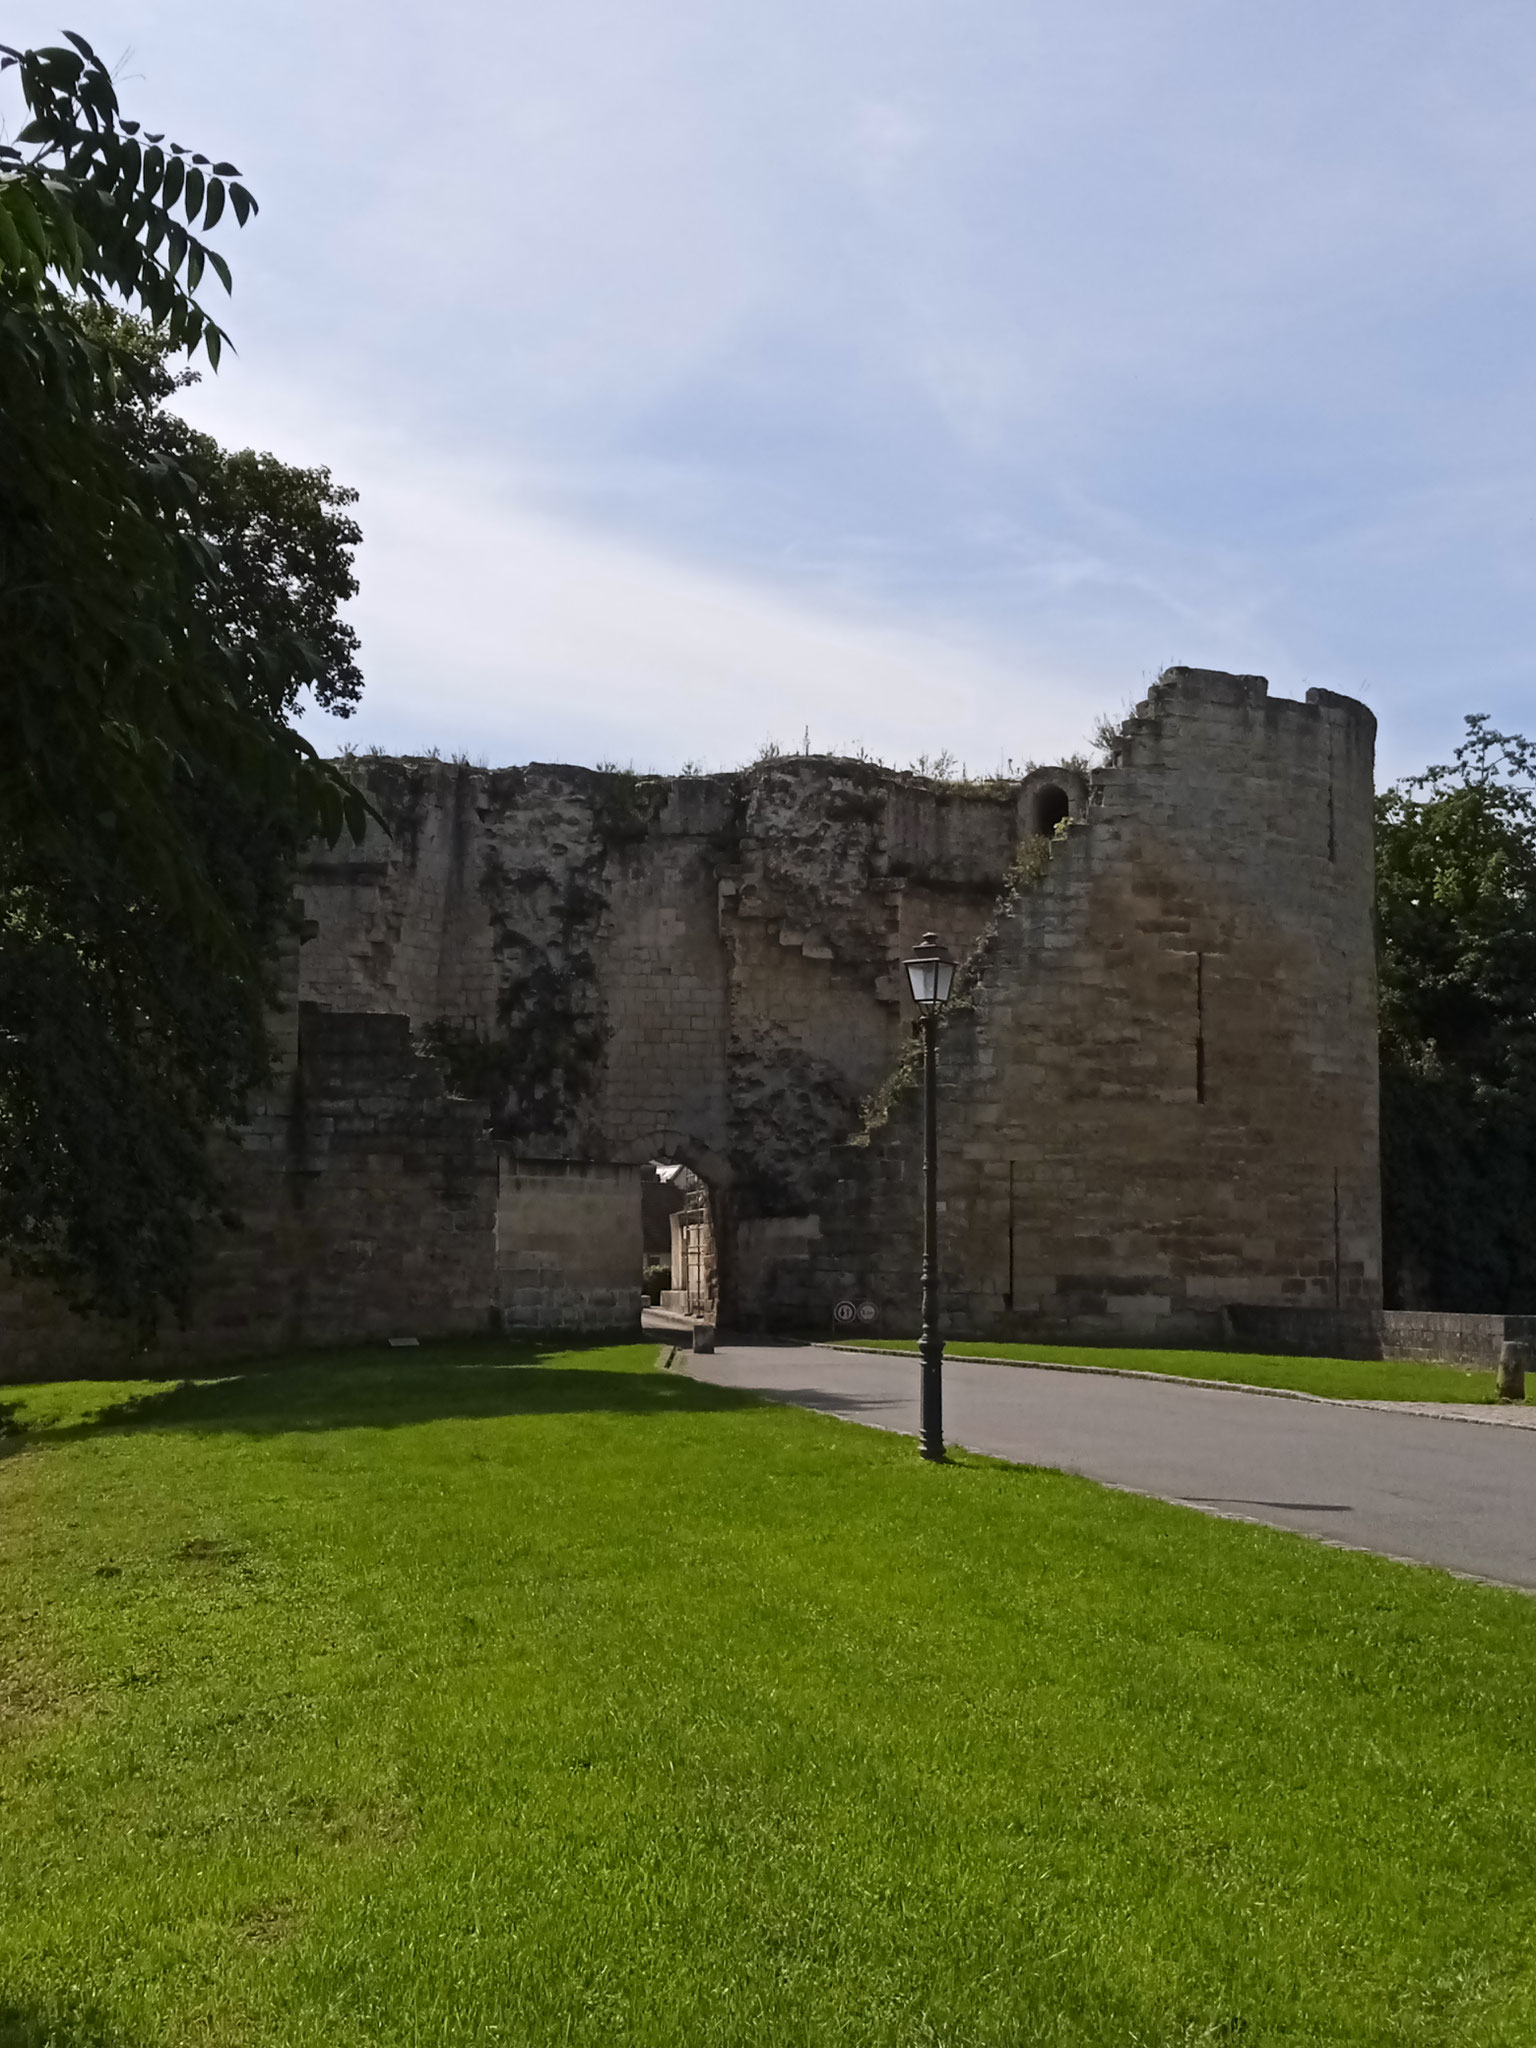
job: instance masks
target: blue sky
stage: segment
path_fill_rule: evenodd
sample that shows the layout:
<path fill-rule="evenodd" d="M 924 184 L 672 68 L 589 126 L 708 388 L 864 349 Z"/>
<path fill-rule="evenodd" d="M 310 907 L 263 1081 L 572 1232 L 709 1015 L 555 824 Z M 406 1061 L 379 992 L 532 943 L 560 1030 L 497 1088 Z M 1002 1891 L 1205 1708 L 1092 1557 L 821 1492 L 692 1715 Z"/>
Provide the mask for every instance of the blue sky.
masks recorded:
<path fill-rule="evenodd" d="M 1469 709 L 1529 732 L 1536 719 L 1536 10 L 1509 4 L 1184 4 L 1184 0 L 576 0 L 530 5 L 172 4 L 86 0 L 66 14 L 11 0 L 7 38 L 38 43 L 76 27 L 116 66 L 127 111 L 242 166 L 264 209 L 245 233 L 222 236 L 235 267 L 234 358 L 187 403 L 223 439 L 329 465 L 362 492 L 359 624 L 369 688 L 351 738 L 486 757 L 732 764 L 770 738 L 907 759 L 949 748 L 975 770 L 1069 751 L 1171 660 L 1262 672 L 1281 695 L 1319 684 L 1365 696 L 1379 714 L 1384 778 L 1447 754 Z"/>

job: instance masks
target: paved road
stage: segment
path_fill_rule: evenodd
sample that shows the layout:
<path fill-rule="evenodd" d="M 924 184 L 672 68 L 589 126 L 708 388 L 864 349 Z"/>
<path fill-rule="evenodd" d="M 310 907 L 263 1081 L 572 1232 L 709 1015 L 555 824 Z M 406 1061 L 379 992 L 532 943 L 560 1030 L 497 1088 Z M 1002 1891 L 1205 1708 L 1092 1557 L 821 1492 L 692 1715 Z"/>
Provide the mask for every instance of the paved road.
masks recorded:
<path fill-rule="evenodd" d="M 945 1363 L 945 1422 L 948 1441 L 1006 1459 L 1051 1466 L 1216 1513 L 1259 1522 L 1536 1591 L 1536 1432 L 1344 1404 L 1280 1399 L 1246 1392 L 952 1359 Z M 717 1384 L 754 1389 L 848 1420 L 916 1436 L 918 1364 L 893 1357 L 864 1357 L 816 1347 L 730 1344 L 709 1355 L 679 1355 L 678 1367 Z"/>

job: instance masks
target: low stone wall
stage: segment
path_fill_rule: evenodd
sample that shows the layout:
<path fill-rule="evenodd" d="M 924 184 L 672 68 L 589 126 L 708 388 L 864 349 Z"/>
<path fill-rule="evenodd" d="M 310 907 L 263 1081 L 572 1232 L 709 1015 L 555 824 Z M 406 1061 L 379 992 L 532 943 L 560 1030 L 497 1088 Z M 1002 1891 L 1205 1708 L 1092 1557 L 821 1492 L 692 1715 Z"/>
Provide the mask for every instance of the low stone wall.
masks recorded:
<path fill-rule="evenodd" d="M 69 1375 L 174 1371 L 183 1362 L 254 1355 L 304 1344 L 328 1344 L 400 1335 L 435 1336 L 483 1331 L 492 1325 L 495 1297 L 496 1154 L 485 1133 L 486 1105 L 447 1097 L 440 1073 L 412 1052 L 408 1019 L 327 1011 L 306 1004 L 288 1023 L 286 1052 L 276 1087 L 255 1103 L 247 1126 L 215 1136 L 238 1229 L 209 1230 L 189 1324 L 165 1327 L 147 1350 L 120 1326 L 74 1315 L 45 1287 L 0 1279 L 0 1382 Z"/>
<path fill-rule="evenodd" d="M 146 1370 L 144 1349 L 122 1328 L 71 1314 L 62 1301 L 45 1286 L 10 1274 L 0 1267 L 0 1384 L 71 1377 L 131 1376 Z"/>
<path fill-rule="evenodd" d="M 644 1298 L 639 1285 L 642 1261 L 641 1174 L 638 1167 L 577 1162 L 520 1160 L 503 1147 L 500 1151 L 496 1231 L 497 1304 L 502 1327 L 547 1330 L 639 1330 Z"/>
<path fill-rule="evenodd" d="M 1419 1360 L 1496 1371 L 1505 1342 L 1536 1342 L 1536 1315 L 1479 1315 L 1406 1310 L 1291 1309 L 1235 1305 L 1226 1310 L 1233 1341 L 1246 1350 L 1290 1355 Z"/>

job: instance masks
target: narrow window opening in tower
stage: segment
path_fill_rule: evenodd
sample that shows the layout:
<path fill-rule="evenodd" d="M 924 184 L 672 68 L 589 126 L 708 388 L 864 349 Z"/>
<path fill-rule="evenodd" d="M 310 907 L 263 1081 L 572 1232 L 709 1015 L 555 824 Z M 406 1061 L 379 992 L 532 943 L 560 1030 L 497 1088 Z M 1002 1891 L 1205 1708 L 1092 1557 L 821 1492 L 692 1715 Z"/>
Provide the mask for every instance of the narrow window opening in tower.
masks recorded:
<path fill-rule="evenodd" d="M 1070 801 L 1066 791 L 1057 785 L 1045 785 L 1034 795 L 1032 829 L 1035 836 L 1051 836 L 1059 824 L 1070 815 Z"/>
<path fill-rule="evenodd" d="M 1336 1309 L 1342 1304 L 1342 1289 L 1341 1278 L 1342 1262 L 1340 1184 L 1338 1167 L 1334 1167 L 1333 1176 L 1333 1253 L 1334 1303 Z"/>
<path fill-rule="evenodd" d="M 1196 1102 L 1203 1105 L 1206 1099 L 1205 993 L 1204 988 L 1204 952 L 1197 951 L 1195 956 L 1196 968 L 1196 1013 L 1195 1066 Z"/>
<path fill-rule="evenodd" d="M 1015 1197 L 1015 1162 L 1011 1159 L 1008 1164 L 1007 1253 L 1007 1284 L 1004 1296 L 1005 1309 L 1011 1310 L 1015 1303 L 1016 1220 Z"/>

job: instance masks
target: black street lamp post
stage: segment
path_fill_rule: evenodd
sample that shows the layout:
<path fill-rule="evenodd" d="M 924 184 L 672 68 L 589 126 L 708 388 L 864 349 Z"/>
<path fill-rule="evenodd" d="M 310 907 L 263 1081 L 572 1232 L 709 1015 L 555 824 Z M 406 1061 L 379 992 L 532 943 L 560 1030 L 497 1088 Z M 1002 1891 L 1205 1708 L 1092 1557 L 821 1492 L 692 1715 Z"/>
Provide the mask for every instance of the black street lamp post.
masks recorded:
<path fill-rule="evenodd" d="M 904 964 L 914 1001 L 918 1006 L 924 1043 L 924 1219 L 922 1293 L 920 1437 L 922 1458 L 938 1462 L 944 1458 L 942 1415 L 942 1372 L 943 1340 L 940 1327 L 937 1221 L 937 1027 L 939 1012 L 950 996 L 956 964 L 935 934 L 926 934 Z"/>

